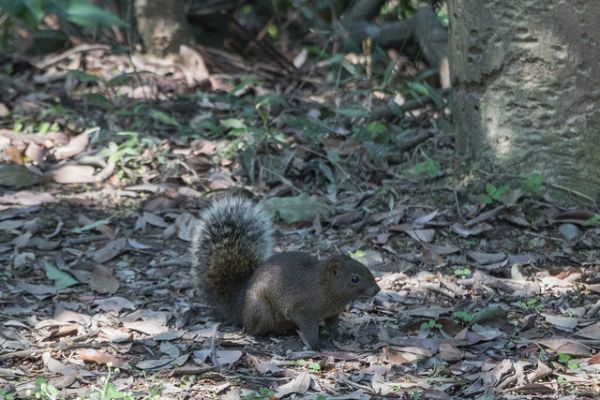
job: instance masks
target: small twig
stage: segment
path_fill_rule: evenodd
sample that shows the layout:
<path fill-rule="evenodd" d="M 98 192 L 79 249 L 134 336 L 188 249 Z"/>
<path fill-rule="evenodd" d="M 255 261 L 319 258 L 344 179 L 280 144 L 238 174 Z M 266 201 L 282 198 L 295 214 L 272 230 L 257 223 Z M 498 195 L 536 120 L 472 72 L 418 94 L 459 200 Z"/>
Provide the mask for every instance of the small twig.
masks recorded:
<path fill-rule="evenodd" d="M 420 286 L 432 292 L 440 294 L 448 297 L 452 299 L 456 298 L 456 294 L 450 290 L 440 287 L 442 286 L 438 283 L 426 282 L 422 282 L 421 281 Z"/>
<path fill-rule="evenodd" d="M 466 223 L 463 226 L 468 227 L 482 222 L 493 218 L 499 213 L 505 209 L 506 209 L 506 205 L 502 205 L 497 207 L 493 209 L 482 213 L 478 216 L 477 217 L 470 220 Z"/>
<path fill-rule="evenodd" d="M 66 238 L 65 243 L 71 245 L 88 243 L 102 240 L 106 240 L 106 236 L 103 234 L 101 235 L 95 235 L 77 238 L 67 239 Z"/>
<path fill-rule="evenodd" d="M 376 394 L 376 392 L 370 387 L 356 383 L 344 378 L 338 377 L 340 378 L 337 378 L 338 381 L 345 384 L 365 391 L 372 394 Z"/>
<path fill-rule="evenodd" d="M 587 200 L 597 209 L 598 209 L 598 205 L 594 199 L 580 192 L 573 189 L 568 188 L 558 184 L 550 183 L 544 183 L 547 185 L 555 189 L 564 191 L 575 196 L 577 196 Z"/>
<path fill-rule="evenodd" d="M 62 220 L 60 217 L 56 217 L 58 221 L 57 224 L 57 225 L 53 232 L 48 235 L 44 235 L 44 236 L 46 239 L 50 239 L 58 235 L 60 232 L 63 226 L 64 225 Z"/>
<path fill-rule="evenodd" d="M 105 344 L 93 343 L 81 343 L 85 340 L 95 336 L 98 334 L 98 330 L 94 330 L 80 337 L 74 338 L 72 342 L 58 342 L 49 344 L 45 347 L 41 348 L 33 348 L 2 354 L 0 356 L 0 361 L 3 361 L 14 358 L 25 358 L 33 356 L 37 353 L 41 354 L 47 351 L 64 351 L 81 347 L 98 348 L 105 347 Z"/>
<path fill-rule="evenodd" d="M 171 372 L 168 377 L 176 377 L 190 375 L 201 375 L 205 373 L 210 372 L 215 370 L 215 366 L 211 366 L 207 367 L 184 367 L 173 370 Z"/>
<path fill-rule="evenodd" d="M 527 230 L 525 230 L 522 232 L 531 236 L 538 237 L 547 240 L 551 240 L 560 243 L 562 243 L 566 240 L 555 237 L 544 235 Z"/>

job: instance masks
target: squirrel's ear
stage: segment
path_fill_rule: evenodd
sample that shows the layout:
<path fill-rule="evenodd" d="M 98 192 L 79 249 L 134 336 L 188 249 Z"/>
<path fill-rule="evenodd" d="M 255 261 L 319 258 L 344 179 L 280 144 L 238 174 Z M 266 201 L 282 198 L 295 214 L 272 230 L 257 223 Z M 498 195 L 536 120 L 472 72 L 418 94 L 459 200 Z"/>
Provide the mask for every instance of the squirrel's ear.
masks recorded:
<path fill-rule="evenodd" d="M 326 269 L 329 274 L 333 275 L 337 275 L 342 269 L 342 264 L 340 260 L 334 258 L 329 260 L 328 260 Z"/>

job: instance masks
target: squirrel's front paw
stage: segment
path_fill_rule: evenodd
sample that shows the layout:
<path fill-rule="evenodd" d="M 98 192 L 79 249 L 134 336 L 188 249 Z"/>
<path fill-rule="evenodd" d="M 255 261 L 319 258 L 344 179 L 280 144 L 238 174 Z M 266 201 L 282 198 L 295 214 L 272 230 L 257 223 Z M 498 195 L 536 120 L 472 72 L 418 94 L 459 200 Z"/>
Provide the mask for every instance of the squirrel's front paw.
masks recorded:
<path fill-rule="evenodd" d="M 313 324 L 303 327 L 306 329 L 299 328 L 298 333 L 300 337 L 303 342 L 309 349 L 317 351 L 320 349 L 320 340 L 318 330 L 318 325 Z"/>

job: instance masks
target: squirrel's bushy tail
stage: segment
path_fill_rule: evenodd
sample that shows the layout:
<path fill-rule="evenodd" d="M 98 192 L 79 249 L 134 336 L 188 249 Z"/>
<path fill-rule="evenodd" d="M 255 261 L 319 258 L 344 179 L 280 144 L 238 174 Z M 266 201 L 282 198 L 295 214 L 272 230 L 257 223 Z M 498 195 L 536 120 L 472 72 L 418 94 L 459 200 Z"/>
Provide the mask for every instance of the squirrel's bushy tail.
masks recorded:
<path fill-rule="evenodd" d="M 192 276 L 204 302 L 213 308 L 220 317 L 235 322 L 241 322 L 244 290 L 255 269 L 271 254 L 273 243 L 273 223 L 268 214 L 257 204 L 247 199 L 236 196 L 217 199 L 202 213 L 194 231 L 191 246 Z"/>

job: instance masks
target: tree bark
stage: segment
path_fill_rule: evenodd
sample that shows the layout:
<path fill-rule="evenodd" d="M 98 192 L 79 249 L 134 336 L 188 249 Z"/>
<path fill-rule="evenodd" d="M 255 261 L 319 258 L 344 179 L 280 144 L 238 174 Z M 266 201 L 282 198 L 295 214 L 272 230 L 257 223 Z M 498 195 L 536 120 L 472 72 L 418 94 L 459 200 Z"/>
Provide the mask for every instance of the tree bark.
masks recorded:
<path fill-rule="evenodd" d="M 143 41 L 146 49 L 149 53 L 159 56 L 164 56 L 171 53 L 178 53 L 180 45 L 190 43 L 191 35 L 185 12 L 185 0 L 135 0 L 135 13 L 138 26 L 138 30 Z"/>
<path fill-rule="evenodd" d="M 600 102 L 600 43 L 595 33 L 600 25 L 600 9 L 596 3 L 588 0 L 488 0 L 449 0 L 450 33 L 450 64 L 452 84 L 455 91 L 453 113 L 459 151 L 473 161 L 489 161 L 511 172 L 526 176 L 538 171 L 550 182 L 581 192 L 597 200 L 600 195 Z"/>

